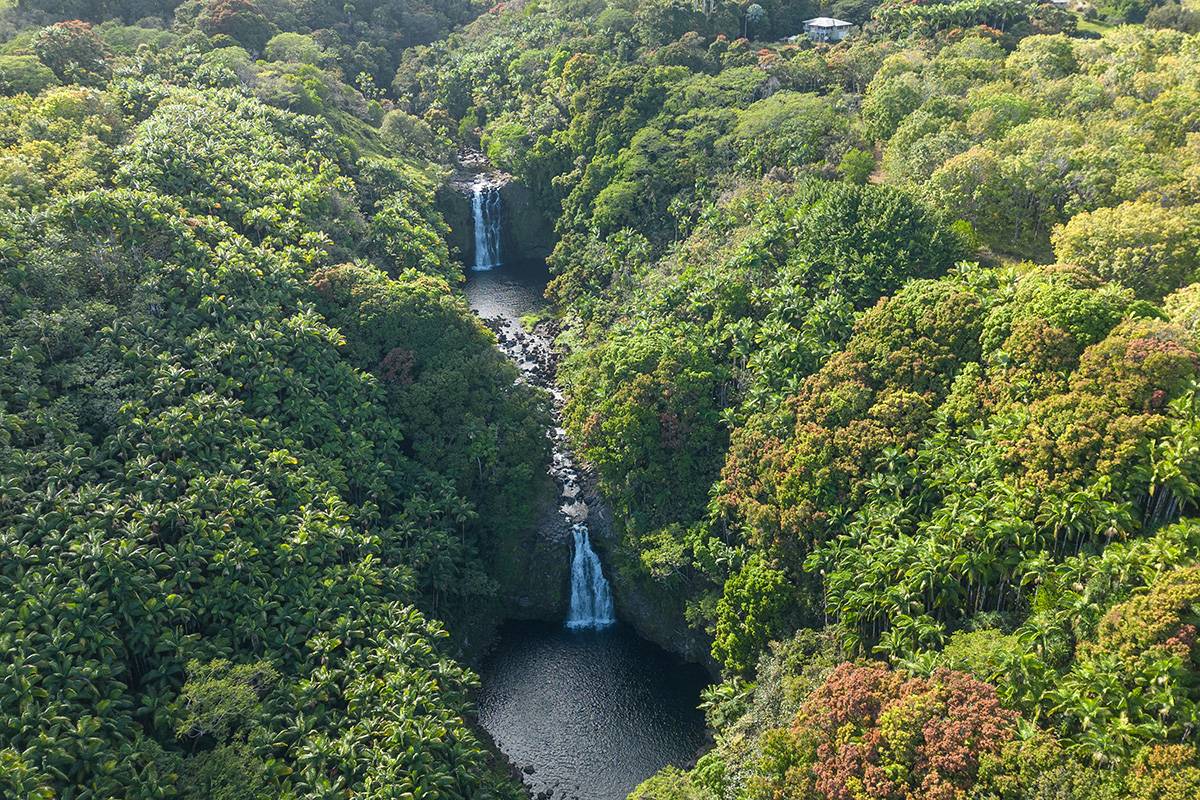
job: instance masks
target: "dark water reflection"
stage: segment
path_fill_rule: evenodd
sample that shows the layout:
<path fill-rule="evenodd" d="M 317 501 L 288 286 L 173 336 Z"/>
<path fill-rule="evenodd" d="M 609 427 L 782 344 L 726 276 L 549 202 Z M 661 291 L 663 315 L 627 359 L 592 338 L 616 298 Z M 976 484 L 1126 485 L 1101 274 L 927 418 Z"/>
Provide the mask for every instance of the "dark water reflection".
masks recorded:
<path fill-rule="evenodd" d="M 480 721 L 518 768 L 534 767 L 524 778 L 535 793 L 549 789 L 555 796 L 583 800 L 618 800 L 666 764 L 686 765 L 695 757 L 704 740 L 704 721 L 695 704 L 708 679 L 700 667 L 685 663 L 640 638 L 622 624 L 598 631 L 570 631 L 557 624 L 522 623 L 505 626 L 499 647 L 481 666 L 482 690 L 479 700 Z"/>
<path fill-rule="evenodd" d="M 468 270 L 465 293 L 472 310 L 482 318 L 504 317 L 509 320 L 517 320 L 523 315 L 542 308 L 546 305 L 543 294 L 548 278 L 548 272 L 544 260 L 525 260 L 504 264 L 489 270 Z"/>

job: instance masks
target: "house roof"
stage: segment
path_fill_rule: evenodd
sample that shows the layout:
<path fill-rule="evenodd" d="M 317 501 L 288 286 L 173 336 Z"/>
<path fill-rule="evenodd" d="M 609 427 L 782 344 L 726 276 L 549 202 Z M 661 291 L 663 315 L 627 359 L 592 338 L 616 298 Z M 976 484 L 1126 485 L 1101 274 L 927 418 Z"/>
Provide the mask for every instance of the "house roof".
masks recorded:
<path fill-rule="evenodd" d="M 804 25 L 814 27 L 827 27 L 831 28 L 842 27 L 852 27 L 853 23 L 838 19 L 829 17 L 818 17 L 803 21 Z"/>

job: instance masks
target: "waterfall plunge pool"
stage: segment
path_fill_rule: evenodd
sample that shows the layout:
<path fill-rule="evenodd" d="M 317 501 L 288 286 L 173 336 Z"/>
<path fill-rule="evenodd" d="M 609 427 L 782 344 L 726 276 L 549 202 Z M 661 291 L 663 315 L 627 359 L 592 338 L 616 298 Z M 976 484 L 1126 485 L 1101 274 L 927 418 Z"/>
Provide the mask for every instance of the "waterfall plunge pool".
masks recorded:
<path fill-rule="evenodd" d="M 709 682 L 702 668 L 684 662 L 644 640 L 622 623 L 599 629 L 569 629 L 560 623 L 511 623 L 503 628 L 499 645 L 482 666 L 479 721 L 518 769 L 534 768 L 523 776 L 534 795 L 549 791 L 552 797 L 585 800 L 618 800 L 666 764 L 687 765 L 697 756 L 705 741 L 704 717 L 695 709 L 701 689 Z"/>
<path fill-rule="evenodd" d="M 709 677 L 701 667 L 687 663 L 639 637 L 620 621 L 597 628 L 585 623 L 572 628 L 564 621 L 508 623 L 501 631 L 497 647 L 480 667 L 479 721 L 518 769 L 534 795 L 562 800 L 618 800 L 666 764 L 685 766 L 696 757 L 705 740 L 704 720 L 696 705 Z M 510 326 L 518 325 L 520 317 L 544 307 L 543 293 L 548 276 L 544 262 L 516 259 L 505 253 L 498 264 L 469 271 L 465 292 L 472 309 L 483 319 L 503 318 Z M 606 604 L 595 600 L 595 577 L 588 562 L 583 573 L 592 579 L 591 600 L 577 614 L 595 624 L 605 613 Z M 573 562 L 580 555 L 578 538 L 569 544 Z"/>

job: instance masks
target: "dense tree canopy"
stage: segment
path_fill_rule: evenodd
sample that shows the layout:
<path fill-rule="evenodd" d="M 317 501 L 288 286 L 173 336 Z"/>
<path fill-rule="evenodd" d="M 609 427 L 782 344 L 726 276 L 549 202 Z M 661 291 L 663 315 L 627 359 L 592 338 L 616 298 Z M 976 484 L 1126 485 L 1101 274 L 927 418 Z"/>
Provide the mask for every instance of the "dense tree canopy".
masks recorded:
<path fill-rule="evenodd" d="M 148 57 L 141 70 L 109 70 L 104 41 L 83 22 L 48 27 L 33 40 L 33 52 L 58 80 L 32 77 L 3 103 L 3 218 L 0 222 L 0 591 L 0 673 L 8 690 L 0 701 L 0 794 L 6 797 L 147 797 L 226 798 L 364 796 L 510 797 L 517 792 L 467 720 L 475 677 L 449 657 L 460 650 L 434 615 L 464 635 L 498 617 L 496 563 L 530 521 L 547 452 L 544 403 L 517 375 L 447 282 L 461 278 L 433 200 L 432 165 L 380 156 L 377 132 L 329 99 L 318 119 L 258 100 L 255 72 L 202 48 Z"/>
<path fill-rule="evenodd" d="M 1200 149 L 1200 43 L 1188 4 L 1109 1 L 1075 12 L 1018 0 L 811 3 L 654 0 L 304 3 L 287 0 L 21 0 L 0 11 L 0 676 L 0 789 L 3 797 L 374 798 L 519 796 L 470 720 L 474 676 L 453 659 L 505 614 L 503 580 L 533 521 L 548 454 L 546 400 L 520 380 L 455 292 L 464 275 L 436 198 L 456 147 L 476 147 L 530 193 L 529 213 L 554 226 L 548 295 L 559 340 L 563 427 L 612 508 L 616 529 L 603 554 L 617 592 L 633 584 L 662 624 L 706 635 L 723 680 L 701 698 L 715 744 L 692 769 L 667 768 L 632 795 L 643 799 L 918 798 L 989 800 L 1191 799 L 1200 793 L 1200 577 Z M 840 44 L 791 39 L 818 12 L 860 26 Z"/>
<path fill-rule="evenodd" d="M 729 26 L 722 3 L 546 4 L 485 16 L 443 45 L 413 51 L 399 69 L 392 90 L 435 129 L 480 143 L 495 162 L 532 187 L 541 212 L 558 223 L 549 294 L 560 317 L 566 428 L 614 506 L 622 540 L 609 554 L 620 580 L 659 591 L 664 612 L 708 633 L 728 678 L 707 701 L 718 744 L 693 770 L 664 772 L 639 790 L 644 797 L 1147 797 L 1194 787 L 1195 668 L 1186 598 L 1195 554 L 1195 390 L 1200 360 L 1196 331 L 1196 39 L 1168 25 L 1117 28 L 1099 37 L 1084 16 L 1022 2 L 886 4 L 850 10 L 862 33 L 834 47 L 777 41 L 800 27 L 774 6 Z M 1145 603 L 1164 620 L 1118 658 L 1110 626 Z M 884 687 L 865 690 L 864 710 L 820 728 L 850 692 L 841 683 L 870 677 Z M 876 660 L 832 671 L 846 655 Z M 804 660 L 825 665 L 818 675 L 799 676 Z M 819 645 L 803 637 L 824 627 Z"/>

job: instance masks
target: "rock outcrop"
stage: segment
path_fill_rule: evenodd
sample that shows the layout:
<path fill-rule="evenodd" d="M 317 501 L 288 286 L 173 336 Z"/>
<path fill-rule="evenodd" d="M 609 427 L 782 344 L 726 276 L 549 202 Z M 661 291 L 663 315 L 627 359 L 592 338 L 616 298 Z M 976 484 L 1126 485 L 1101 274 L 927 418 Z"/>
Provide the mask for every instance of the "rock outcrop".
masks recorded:
<path fill-rule="evenodd" d="M 554 247 L 553 225 L 536 203 L 528 187 L 514 180 L 510 180 L 500 187 L 501 199 L 504 211 L 501 224 L 502 252 L 517 254 L 523 259 L 544 259 Z"/>
<path fill-rule="evenodd" d="M 479 173 L 486 173 L 491 177 L 489 183 L 499 187 L 503 210 L 501 220 L 501 258 L 511 257 L 523 260 L 545 258 L 553 248 L 555 239 L 552 221 L 535 201 L 532 192 L 513 176 L 493 168 L 482 155 L 474 151 L 464 151 L 458 155 L 458 166 L 450 179 L 437 193 L 437 206 L 452 231 L 449 240 L 452 250 L 456 250 L 460 260 L 468 265 L 474 262 L 474 225 L 471 202 L 472 185 Z"/>

